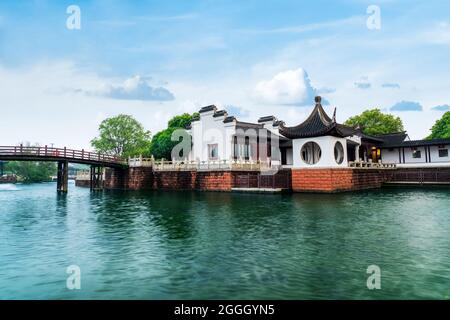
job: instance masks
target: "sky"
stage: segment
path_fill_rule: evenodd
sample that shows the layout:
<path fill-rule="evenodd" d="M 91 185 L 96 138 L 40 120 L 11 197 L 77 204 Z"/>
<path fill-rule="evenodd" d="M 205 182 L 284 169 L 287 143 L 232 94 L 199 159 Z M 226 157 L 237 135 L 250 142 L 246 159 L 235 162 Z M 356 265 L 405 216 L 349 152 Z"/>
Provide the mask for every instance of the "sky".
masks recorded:
<path fill-rule="evenodd" d="M 132 115 L 154 134 L 165 127 L 172 116 L 186 112 L 192 113 L 206 105 L 215 104 L 240 120 L 254 122 L 261 116 L 273 115 L 292 126 L 302 122 L 312 110 L 315 95 L 322 95 L 326 110 L 330 115 L 337 107 L 337 120 L 342 123 L 349 117 L 375 107 L 401 117 L 412 140 L 428 136 L 431 127 L 450 107 L 450 1 L 383 0 L 377 1 L 342 0 L 334 1 L 241 0 L 129 1 L 114 0 L 68 1 L 34 0 L 0 1 L 0 145 L 14 145 L 23 142 L 91 149 L 90 140 L 98 134 L 98 126 L 102 120 L 122 113 Z"/>

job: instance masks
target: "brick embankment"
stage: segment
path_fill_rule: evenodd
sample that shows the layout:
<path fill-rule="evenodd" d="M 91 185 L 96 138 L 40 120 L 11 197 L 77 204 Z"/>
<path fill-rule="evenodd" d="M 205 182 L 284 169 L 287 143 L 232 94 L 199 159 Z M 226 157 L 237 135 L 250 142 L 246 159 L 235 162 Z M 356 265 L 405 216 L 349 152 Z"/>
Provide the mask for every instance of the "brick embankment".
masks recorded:
<path fill-rule="evenodd" d="M 292 190 L 295 192 L 334 192 L 358 190 L 377 188 L 381 187 L 388 177 L 384 170 L 374 169 L 344 168 L 326 168 L 322 169 L 292 169 Z"/>
<path fill-rule="evenodd" d="M 105 188 L 109 189 L 150 190 L 191 190 L 214 191 L 230 191 L 234 188 L 280 188 L 297 192 L 335 192 L 379 188 L 392 174 L 389 170 L 353 168 L 298 169 L 282 170 L 275 175 L 262 175 L 258 172 L 230 171 L 154 171 L 148 167 L 121 169 L 107 169 L 105 177 Z"/>

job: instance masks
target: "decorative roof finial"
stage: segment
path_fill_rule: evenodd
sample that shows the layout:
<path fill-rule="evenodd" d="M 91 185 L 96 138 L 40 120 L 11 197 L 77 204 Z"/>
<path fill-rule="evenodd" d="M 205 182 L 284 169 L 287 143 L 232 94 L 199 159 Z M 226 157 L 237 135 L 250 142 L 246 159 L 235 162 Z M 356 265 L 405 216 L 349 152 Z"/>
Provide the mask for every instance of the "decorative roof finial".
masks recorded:
<path fill-rule="evenodd" d="M 321 102 L 321 96 L 316 96 L 315 99 L 316 104 L 320 104 Z"/>
<path fill-rule="evenodd" d="M 332 118 L 333 122 L 336 122 L 336 107 L 334 108 L 333 117 Z"/>

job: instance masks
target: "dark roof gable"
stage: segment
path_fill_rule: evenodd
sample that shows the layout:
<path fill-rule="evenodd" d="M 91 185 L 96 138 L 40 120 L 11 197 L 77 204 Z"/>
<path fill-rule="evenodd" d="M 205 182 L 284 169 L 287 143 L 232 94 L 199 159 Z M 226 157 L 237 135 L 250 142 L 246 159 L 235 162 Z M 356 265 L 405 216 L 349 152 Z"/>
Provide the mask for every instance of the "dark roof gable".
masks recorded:
<path fill-rule="evenodd" d="M 199 113 L 202 113 L 212 111 L 216 111 L 217 109 L 218 108 L 214 105 L 211 105 L 203 107 L 199 110 Z"/>
<path fill-rule="evenodd" d="M 293 127 L 286 127 L 283 122 L 280 125 L 280 133 L 286 137 L 291 139 L 313 137 L 329 135 L 333 136 L 344 137 L 354 135 L 358 132 L 355 129 L 341 124 L 336 123 L 335 114 L 332 120 L 326 113 L 321 104 L 321 97 L 317 96 L 315 99 L 316 104 L 310 116 L 302 123 Z"/>
<path fill-rule="evenodd" d="M 267 116 L 261 117 L 258 119 L 258 123 L 265 122 L 275 121 L 278 119 L 275 116 L 271 115 L 272 116 Z"/>

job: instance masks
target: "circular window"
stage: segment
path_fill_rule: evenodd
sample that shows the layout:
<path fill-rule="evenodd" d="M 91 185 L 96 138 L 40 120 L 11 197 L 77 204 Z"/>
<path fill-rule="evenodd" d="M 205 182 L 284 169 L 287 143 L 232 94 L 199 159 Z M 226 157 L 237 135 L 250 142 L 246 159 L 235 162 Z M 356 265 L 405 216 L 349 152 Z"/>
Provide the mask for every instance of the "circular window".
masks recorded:
<path fill-rule="evenodd" d="M 317 143 L 313 142 L 306 142 L 301 149 L 301 157 L 304 162 L 309 165 L 313 165 L 317 163 L 320 160 L 321 156 L 321 149 Z"/>
<path fill-rule="evenodd" d="M 338 164 L 342 164 L 342 163 L 344 159 L 344 149 L 341 143 L 342 142 L 337 141 L 334 148 L 334 156 L 337 163 Z"/>

